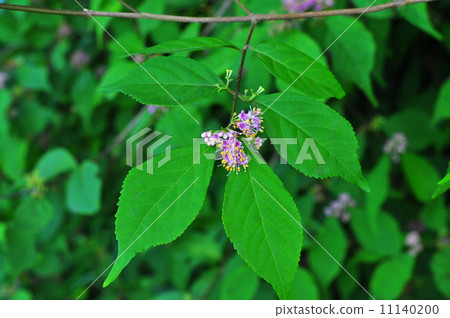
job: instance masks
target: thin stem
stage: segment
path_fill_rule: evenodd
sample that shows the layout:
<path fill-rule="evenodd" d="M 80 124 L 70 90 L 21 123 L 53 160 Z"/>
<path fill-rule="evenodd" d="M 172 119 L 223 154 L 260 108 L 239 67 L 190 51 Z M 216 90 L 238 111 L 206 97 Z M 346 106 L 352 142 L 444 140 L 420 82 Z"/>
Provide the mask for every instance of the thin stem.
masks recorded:
<path fill-rule="evenodd" d="M 225 0 L 215 14 L 214 17 L 221 17 L 224 15 L 231 5 L 233 1 L 234 0 Z M 217 23 L 209 23 L 204 29 L 201 34 L 201 36 L 208 36 L 211 32 L 216 24 Z"/>
<path fill-rule="evenodd" d="M 146 19 L 177 22 L 184 23 L 223 23 L 250 22 L 254 20 L 258 22 L 262 21 L 291 20 L 323 17 L 345 15 L 359 15 L 362 13 L 371 13 L 397 7 L 420 3 L 438 1 L 436 0 L 406 0 L 402 2 L 393 1 L 368 8 L 355 8 L 335 10 L 329 10 L 313 12 L 294 13 L 282 14 L 256 14 L 244 16 L 218 17 L 196 17 L 182 16 L 166 15 L 146 13 L 113 12 L 86 10 L 69 10 L 41 8 L 26 6 L 6 4 L 0 4 L 0 9 L 55 15 L 72 16 L 97 17 L 109 17 L 133 19 Z"/>
<path fill-rule="evenodd" d="M 253 15 L 253 14 L 242 2 L 238 0 L 234 0 L 235 3 L 243 10 L 249 15 Z"/>
<path fill-rule="evenodd" d="M 126 1 L 120 0 L 116 0 L 131 11 L 135 13 L 139 13 L 139 11 L 134 8 L 130 5 L 125 2 Z"/>
<path fill-rule="evenodd" d="M 239 96 L 241 79 L 242 77 L 243 68 L 247 51 L 248 50 L 250 41 L 257 22 L 256 20 L 252 20 L 252 23 L 244 46 L 242 50 L 242 53 L 237 78 L 235 91 L 232 108 L 231 113 L 230 121 L 231 121 L 235 112 L 236 108 L 237 101 Z"/>

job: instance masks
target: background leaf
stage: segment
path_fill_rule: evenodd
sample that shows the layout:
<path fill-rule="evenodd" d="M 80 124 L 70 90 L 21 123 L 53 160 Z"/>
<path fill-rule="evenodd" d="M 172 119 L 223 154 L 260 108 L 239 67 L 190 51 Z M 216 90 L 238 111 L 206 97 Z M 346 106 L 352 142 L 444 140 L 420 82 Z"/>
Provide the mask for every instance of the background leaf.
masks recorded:
<path fill-rule="evenodd" d="M 25 198 L 22 202 L 17 211 L 17 215 L 5 234 L 8 242 L 8 246 L 7 253 L 9 262 L 14 273 L 17 274 L 22 271 L 30 269 L 38 263 L 39 259 L 39 254 L 36 245 L 37 237 L 39 233 L 50 221 L 54 213 L 52 205 L 45 199 Z"/>
<path fill-rule="evenodd" d="M 440 87 L 439 95 L 438 96 L 434 107 L 433 122 L 437 123 L 443 120 L 450 119 L 450 78 L 448 78 L 444 84 Z"/>
<path fill-rule="evenodd" d="M 340 224 L 334 219 L 327 219 L 324 225 L 320 228 L 319 232 L 315 237 L 317 241 L 321 244 L 326 251 L 323 250 L 318 244 L 314 244 L 309 251 L 309 260 L 311 264 L 311 269 L 322 286 L 324 287 L 328 286 L 331 282 L 339 273 L 341 269 L 337 262 L 342 263 L 346 255 L 348 245 L 346 236 Z"/>
<path fill-rule="evenodd" d="M 60 175 L 60 174 L 68 172 L 74 169 L 77 165 L 75 160 L 68 150 L 63 148 L 56 148 L 51 150 L 50 150 L 43 155 L 36 164 L 34 169 L 44 181 L 50 180 Z"/>
<path fill-rule="evenodd" d="M 373 226 L 376 222 L 378 213 L 380 212 L 383 204 L 387 198 L 390 190 L 390 184 L 389 175 L 390 177 L 391 164 L 388 156 L 383 156 L 368 176 L 368 181 L 371 191 L 370 193 L 366 193 L 365 209 L 368 215 L 369 221 Z"/>
<path fill-rule="evenodd" d="M 94 214 L 100 209 L 101 193 L 102 184 L 101 180 L 98 176 L 98 172 L 99 168 L 97 164 L 91 161 L 86 161 L 72 173 L 67 183 L 66 194 L 66 201 L 68 209 L 73 212 L 79 214 Z"/>
<path fill-rule="evenodd" d="M 433 274 L 433 278 L 436 285 L 442 294 L 444 294 L 446 298 L 450 297 L 450 249 L 446 248 L 434 254 L 431 261 L 431 270 Z"/>
<path fill-rule="evenodd" d="M 439 180 L 439 176 L 434 166 L 430 164 L 427 160 L 417 155 L 411 153 L 407 153 L 403 155 L 402 162 L 402 167 L 404 174 L 409 186 L 416 198 L 420 201 L 425 202 L 431 199 L 431 197 Z"/>
<path fill-rule="evenodd" d="M 245 262 L 241 258 L 236 255 L 228 262 L 224 272 L 222 283 L 220 289 L 220 299 L 225 300 L 232 300 L 237 299 L 248 300 L 253 299 L 259 286 L 259 278 Z"/>
<path fill-rule="evenodd" d="M 343 16 L 336 16 L 325 19 L 325 23 L 327 27 L 327 43 L 331 43 L 338 39 L 330 48 L 332 54 L 333 68 L 339 78 L 346 80 L 358 86 L 366 95 L 373 105 L 377 106 L 378 104 L 372 88 L 371 73 L 374 67 L 376 46 L 372 35 L 365 27 L 361 21 L 354 18 Z"/>
<path fill-rule="evenodd" d="M 409 255 L 403 254 L 394 257 L 384 262 L 378 266 L 370 282 L 370 291 L 374 297 L 373 298 L 387 300 L 399 298 L 413 272 L 414 264 L 414 259 Z"/>
<path fill-rule="evenodd" d="M 433 192 L 432 197 L 434 199 L 444 193 L 449 189 L 450 189 L 450 161 L 449 164 L 449 168 L 448 168 L 446 176 L 441 180 L 438 182 L 438 186 L 436 190 Z"/>
<path fill-rule="evenodd" d="M 422 30 L 432 36 L 438 40 L 442 40 L 442 36 L 434 27 L 431 22 L 428 14 L 427 3 L 418 3 L 411 6 L 407 6 L 399 7 L 398 11 L 402 17 L 406 19 L 409 22 Z"/>
<path fill-rule="evenodd" d="M 369 221 L 369 219 L 363 210 L 357 208 L 352 211 L 350 224 L 357 239 L 363 248 L 367 251 L 376 259 L 382 256 L 399 254 L 403 245 L 402 237 L 399 226 L 395 219 L 391 215 L 384 212 L 379 213 L 375 223 L 375 228 Z"/>
<path fill-rule="evenodd" d="M 310 273 L 306 269 L 299 267 L 296 274 L 294 278 L 293 288 L 292 290 L 291 299 L 296 300 L 314 300 L 319 299 L 319 290 L 314 279 Z"/>

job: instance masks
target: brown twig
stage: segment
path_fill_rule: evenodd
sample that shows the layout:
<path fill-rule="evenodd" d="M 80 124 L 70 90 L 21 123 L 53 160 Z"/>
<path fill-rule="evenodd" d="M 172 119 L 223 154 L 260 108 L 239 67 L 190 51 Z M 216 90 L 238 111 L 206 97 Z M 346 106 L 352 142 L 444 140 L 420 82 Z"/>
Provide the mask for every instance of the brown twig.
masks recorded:
<path fill-rule="evenodd" d="M 249 15 L 253 15 L 253 14 L 242 2 L 238 0 L 234 0 L 235 3 L 244 11 Z"/>
<path fill-rule="evenodd" d="M 261 21 L 290 20 L 333 16 L 346 15 L 358 15 L 365 12 L 366 14 L 403 6 L 420 3 L 438 1 L 436 0 L 406 0 L 402 2 L 393 1 L 368 8 L 356 8 L 333 10 L 328 10 L 313 12 L 294 13 L 282 14 L 256 14 L 244 16 L 218 17 L 196 17 L 167 15 L 146 13 L 112 12 L 87 10 L 75 10 L 53 9 L 7 4 L 0 4 L 0 9 L 55 15 L 93 17 L 109 17 L 133 19 L 146 19 L 177 22 L 184 23 L 227 23 Z"/>
<path fill-rule="evenodd" d="M 242 53 L 239 67 L 238 72 L 237 80 L 236 81 L 236 85 L 233 102 L 231 113 L 230 122 L 231 122 L 236 109 L 236 106 L 240 91 L 240 85 L 242 76 L 243 68 L 247 51 L 248 51 L 250 41 L 257 22 L 256 20 L 253 20 L 244 46 L 242 50 Z"/>
<path fill-rule="evenodd" d="M 140 12 L 124 1 L 122 0 L 116 0 L 131 11 L 135 13 L 140 13 Z"/>
<path fill-rule="evenodd" d="M 234 0 L 225 0 L 219 8 L 215 14 L 214 17 L 220 17 L 224 15 L 231 5 L 233 1 Z M 207 36 L 209 35 L 216 24 L 217 23 L 209 23 L 204 29 L 201 34 L 201 36 Z"/>

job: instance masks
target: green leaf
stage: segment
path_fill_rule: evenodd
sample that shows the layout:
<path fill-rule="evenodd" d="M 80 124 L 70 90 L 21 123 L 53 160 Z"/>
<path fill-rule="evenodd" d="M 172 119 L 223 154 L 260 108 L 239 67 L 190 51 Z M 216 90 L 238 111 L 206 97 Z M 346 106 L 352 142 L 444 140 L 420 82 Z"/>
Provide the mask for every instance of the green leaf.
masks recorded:
<path fill-rule="evenodd" d="M 435 253 L 431 260 L 430 265 L 433 276 L 434 281 L 439 291 L 448 298 L 450 297 L 450 247 L 442 250 Z"/>
<path fill-rule="evenodd" d="M 394 16 L 394 13 L 392 9 L 388 10 L 383 10 L 381 11 L 368 13 L 365 17 L 380 19 L 385 19 L 390 18 Z M 374 0 L 352 0 L 356 7 L 364 8 L 368 8 L 370 6 L 374 4 Z M 376 3 L 378 5 L 387 3 L 393 0 L 377 0 Z"/>
<path fill-rule="evenodd" d="M 290 46 L 280 43 L 266 43 L 253 46 L 250 49 L 256 52 L 258 57 L 272 74 L 277 77 L 286 82 L 294 88 L 316 99 L 333 97 L 342 98 L 345 94 L 342 88 L 328 68 L 320 63 L 315 63 L 313 59 L 304 53 Z"/>
<path fill-rule="evenodd" d="M 438 40 L 442 40 L 443 38 L 441 34 L 435 29 L 430 20 L 428 13 L 428 7 L 426 3 L 417 3 L 417 4 L 400 7 L 398 9 L 399 14 L 409 22 L 435 38 Z"/>
<path fill-rule="evenodd" d="M 50 221 L 54 213 L 52 205 L 45 199 L 37 199 L 29 197 L 24 199 L 18 208 L 14 219 L 8 228 L 6 234 L 8 245 L 7 253 L 9 262 L 14 273 L 17 274 L 33 267 L 39 260 L 39 255 L 36 249 L 36 238 L 39 233 Z"/>
<path fill-rule="evenodd" d="M 184 110 L 180 108 L 169 108 L 165 114 L 159 119 L 156 125 L 156 130 L 163 132 L 172 137 L 171 142 L 172 146 L 177 146 L 192 145 L 192 136 L 200 136 L 202 132 L 202 126 L 193 121 L 190 115 L 199 120 L 200 120 L 201 116 L 196 107 L 186 105 Z M 189 134 L 185 133 L 189 131 Z"/>
<path fill-rule="evenodd" d="M 390 214 L 382 212 L 377 215 L 375 227 L 370 223 L 365 211 L 357 208 L 352 211 L 351 216 L 350 224 L 357 239 L 364 249 L 368 251 L 372 255 L 379 257 L 389 255 L 394 255 L 400 252 L 403 245 L 402 237 L 398 223 Z"/>
<path fill-rule="evenodd" d="M 444 193 L 449 189 L 450 189 L 450 161 L 446 176 L 436 184 L 438 184 L 438 186 L 432 195 L 432 199 L 434 199 Z"/>
<path fill-rule="evenodd" d="M 349 122 L 328 106 L 305 96 L 287 93 L 280 96 L 279 94 L 266 95 L 256 100 L 264 111 L 265 127 L 273 143 L 273 138 L 297 138 L 297 144 L 288 144 L 287 149 L 287 162 L 301 172 L 310 177 L 321 178 L 339 176 L 347 181 L 355 184 L 365 191 L 369 192 L 369 187 L 362 174 L 357 154 L 358 144 L 352 127 Z M 280 153 L 280 145 L 275 145 L 276 150 Z M 311 152 L 310 159 L 306 156 Z"/>
<path fill-rule="evenodd" d="M 16 181 L 22 178 L 26 168 L 27 161 L 28 143 L 24 140 L 17 138 L 13 136 L 8 136 L 10 137 L 0 139 L 0 167 L 4 174 L 5 175 L 12 180 Z"/>
<path fill-rule="evenodd" d="M 189 103 L 217 93 L 217 88 L 214 84 L 222 83 L 219 77 L 207 67 L 189 58 L 171 57 L 159 57 L 151 59 L 141 65 L 144 69 L 139 66 L 119 81 L 104 88 L 105 92 L 110 92 L 119 91 L 132 97 L 143 104 L 154 104 L 168 106 Z"/>
<path fill-rule="evenodd" d="M 441 196 L 435 199 L 428 202 L 426 206 L 422 209 L 421 214 L 421 219 L 427 228 L 433 230 L 437 232 L 445 232 L 447 225 L 447 208 L 445 204 L 445 197 Z"/>
<path fill-rule="evenodd" d="M 376 45 L 372 34 L 367 30 L 362 22 L 354 18 L 342 16 L 336 16 L 325 19 L 327 30 L 327 42 L 331 44 L 336 41 L 330 48 L 332 54 L 333 68 L 338 77 L 348 81 L 360 87 L 372 103 L 376 107 L 378 104 L 374 95 L 372 86 L 371 75 L 375 62 L 375 57 Z"/>
<path fill-rule="evenodd" d="M 79 75 L 76 79 L 72 87 L 71 95 L 74 107 L 76 111 L 81 117 L 85 126 L 89 126 L 91 122 L 91 117 L 97 104 L 99 95 L 96 84 L 97 80 L 91 72 L 86 70 Z"/>
<path fill-rule="evenodd" d="M 439 94 L 436 102 L 434 108 L 433 123 L 437 123 L 442 120 L 449 119 L 450 119 L 450 78 L 447 79 L 447 80 L 440 88 Z"/>
<path fill-rule="evenodd" d="M 49 91 L 51 87 L 48 78 L 48 68 L 44 65 L 38 65 L 27 63 L 19 68 L 18 67 L 16 76 L 18 81 L 23 87 L 28 89 L 35 90 Z"/>
<path fill-rule="evenodd" d="M 348 245 L 345 233 L 339 222 L 335 219 L 329 218 L 320 229 L 317 235 L 315 235 L 316 240 L 322 245 L 322 247 L 317 244 L 314 244 L 309 251 L 309 259 L 312 271 L 316 276 L 322 286 L 328 286 L 339 273 L 341 268 L 337 262 L 342 263 L 346 255 Z"/>
<path fill-rule="evenodd" d="M 319 290 L 314 279 L 310 273 L 306 269 L 299 267 L 296 273 L 294 280 L 292 292 L 291 297 L 292 300 L 315 300 L 319 299 Z"/>
<path fill-rule="evenodd" d="M 144 53 L 149 54 L 156 54 L 171 53 L 187 51 L 193 51 L 204 50 L 223 47 L 227 47 L 239 50 L 235 45 L 228 41 L 213 37 L 196 37 L 171 41 L 170 41 L 153 46 L 145 50 Z"/>
<path fill-rule="evenodd" d="M 439 180 L 439 175 L 434 167 L 429 161 L 424 158 L 411 153 L 405 153 L 402 158 L 402 168 L 408 184 L 412 192 L 419 201 L 425 202 L 431 199 L 431 197 Z"/>
<path fill-rule="evenodd" d="M 36 164 L 34 169 L 44 181 L 48 181 L 58 176 L 63 173 L 68 172 L 74 169 L 77 164 L 75 160 L 68 150 L 64 148 L 56 148 L 48 151 L 42 156 Z"/>
<path fill-rule="evenodd" d="M 145 1 L 141 2 L 139 6 L 137 8 L 138 11 L 143 12 L 150 12 L 154 14 L 164 14 L 164 12 L 167 2 L 166 0 L 159 0 L 157 1 Z M 157 20 L 143 19 L 138 19 L 138 23 L 143 33 L 146 34 L 148 33 L 157 27 L 162 21 Z"/>
<path fill-rule="evenodd" d="M 281 299 L 285 299 L 289 297 L 292 287 L 294 277 L 296 272 L 302 245 L 302 230 L 298 210 L 292 198 L 284 188 L 281 182 L 267 164 L 259 164 L 253 157 L 246 172 L 237 173 L 231 173 L 226 184 L 222 218 L 226 232 L 238 253 L 257 274 L 271 284 Z"/>
<path fill-rule="evenodd" d="M 383 204 L 388 196 L 390 188 L 390 181 L 389 176 L 391 168 L 391 164 L 389 158 L 383 155 L 377 164 L 368 176 L 368 181 L 371 191 L 370 193 L 366 193 L 365 209 L 368 215 L 371 224 L 374 225 L 377 219 L 377 216 L 379 213 Z"/>
<path fill-rule="evenodd" d="M 412 276 L 414 265 L 414 258 L 407 254 L 401 254 L 403 255 L 394 256 L 377 267 L 370 281 L 370 290 L 375 299 L 386 300 L 396 299 L 400 297 L 402 292 L 404 289 L 406 284 Z"/>
<path fill-rule="evenodd" d="M 408 108 L 396 113 L 386 119 L 382 126 L 383 131 L 390 136 L 398 132 L 404 132 L 408 140 L 408 148 L 419 150 L 425 149 L 428 146 L 437 138 L 437 134 L 430 123 L 430 117 L 428 112 L 421 110 Z"/>
<path fill-rule="evenodd" d="M 259 277 L 243 262 L 241 258 L 236 255 L 228 262 L 223 275 L 223 279 L 220 288 L 220 299 L 225 300 L 249 300 L 253 299 L 258 289 L 259 283 Z"/>
<path fill-rule="evenodd" d="M 5 136 L 9 133 L 9 125 L 10 125 L 8 116 L 8 112 L 12 99 L 10 92 L 6 90 L 0 90 L 0 138 L 4 140 Z"/>
<path fill-rule="evenodd" d="M 214 161 L 205 159 L 202 154 L 215 152 L 212 147 L 201 146 L 200 158 L 193 163 L 194 153 L 191 145 L 172 151 L 169 161 L 154 171 L 153 175 L 146 173 L 148 165 L 154 161 L 160 163 L 165 157 L 164 153 L 141 165 L 142 171 L 137 168 L 133 168 L 125 179 L 119 202 L 119 207 L 116 217 L 116 235 L 118 242 L 118 256 L 104 284 L 106 286 L 116 279 L 122 270 L 136 254 L 152 246 L 169 243 L 181 235 L 197 215 L 203 203 L 212 172 Z"/>
<path fill-rule="evenodd" d="M 94 214 L 100 209 L 102 180 L 97 176 L 99 168 L 97 164 L 91 161 L 86 161 L 74 171 L 73 171 L 67 183 L 66 192 L 66 203 L 69 210 L 77 214 L 83 214 L 87 215 Z"/>

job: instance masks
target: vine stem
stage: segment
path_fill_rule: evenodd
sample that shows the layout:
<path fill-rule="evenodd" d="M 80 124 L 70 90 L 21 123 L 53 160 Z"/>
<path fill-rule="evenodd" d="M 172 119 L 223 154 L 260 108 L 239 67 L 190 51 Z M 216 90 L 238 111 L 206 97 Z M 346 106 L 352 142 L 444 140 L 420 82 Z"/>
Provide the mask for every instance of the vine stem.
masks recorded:
<path fill-rule="evenodd" d="M 135 13 L 140 13 L 140 12 L 124 1 L 122 0 L 116 0 L 120 3 L 125 7 L 129 9 L 131 11 Z"/>
<path fill-rule="evenodd" d="M 257 22 L 256 20 L 252 20 L 252 21 L 248 35 L 244 46 L 242 50 L 242 53 L 239 66 L 237 79 L 236 82 L 236 86 L 234 96 L 231 113 L 230 119 L 230 123 L 231 122 L 236 109 L 237 101 L 239 96 L 241 80 L 243 71 L 243 68 L 246 56 L 249 46 L 250 41 Z"/>
<path fill-rule="evenodd" d="M 7 10 L 28 12 L 55 15 L 93 17 L 109 17 L 133 19 L 146 19 L 177 22 L 184 23 L 231 23 L 240 22 L 289 20 L 324 17 L 343 15 L 358 15 L 362 13 L 371 13 L 397 7 L 420 3 L 438 1 L 436 0 L 405 0 L 401 1 L 393 1 L 368 8 L 356 8 L 297 13 L 277 14 L 253 14 L 245 16 L 215 17 L 196 17 L 168 15 L 159 14 L 128 12 L 114 12 L 87 10 L 74 10 L 56 9 L 42 8 L 27 6 L 0 3 L 0 9 Z"/>
<path fill-rule="evenodd" d="M 235 3 L 244 11 L 249 15 L 253 15 L 253 14 L 242 2 L 238 0 L 234 0 Z"/>

